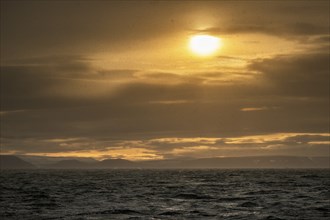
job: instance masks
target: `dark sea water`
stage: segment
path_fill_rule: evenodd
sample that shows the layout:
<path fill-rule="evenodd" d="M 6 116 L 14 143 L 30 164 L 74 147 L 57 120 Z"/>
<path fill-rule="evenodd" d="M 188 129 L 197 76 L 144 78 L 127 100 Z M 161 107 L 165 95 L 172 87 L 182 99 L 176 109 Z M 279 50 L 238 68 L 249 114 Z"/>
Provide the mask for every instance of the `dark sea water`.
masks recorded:
<path fill-rule="evenodd" d="M 70 170 L 36 170 L 34 171 L 1 171 L 0 182 L 1 197 L 0 204 L 2 220 L 9 219 L 132 219 L 299 219 L 314 220 L 330 219 L 330 170 Z"/>

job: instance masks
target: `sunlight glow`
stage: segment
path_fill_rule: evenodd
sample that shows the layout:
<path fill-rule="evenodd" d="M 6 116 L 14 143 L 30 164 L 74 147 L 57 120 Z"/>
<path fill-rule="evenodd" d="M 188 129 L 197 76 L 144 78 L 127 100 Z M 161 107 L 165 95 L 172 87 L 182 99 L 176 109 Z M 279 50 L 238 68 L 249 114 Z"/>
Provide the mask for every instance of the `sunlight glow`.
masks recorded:
<path fill-rule="evenodd" d="M 220 38 L 208 35 L 196 35 L 192 37 L 191 38 L 189 44 L 190 49 L 196 54 L 202 56 L 206 56 L 210 55 L 214 53 L 220 48 L 221 44 L 221 40 Z"/>

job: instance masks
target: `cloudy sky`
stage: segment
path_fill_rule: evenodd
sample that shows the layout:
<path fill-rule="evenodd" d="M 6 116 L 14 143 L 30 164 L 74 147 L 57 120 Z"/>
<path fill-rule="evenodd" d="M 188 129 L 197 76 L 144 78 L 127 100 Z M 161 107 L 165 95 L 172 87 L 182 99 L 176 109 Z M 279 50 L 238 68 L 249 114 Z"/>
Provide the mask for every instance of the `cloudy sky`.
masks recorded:
<path fill-rule="evenodd" d="M 273 155 L 320 156 L 329 155 L 329 1 L 143 1 L 5 1 L 1 2 L 1 112 L 1 154 L 14 154 L 93 157 L 97 159 L 110 158 L 119 158 L 135 160 L 199 157 Z M 190 50 L 189 43 L 191 37 L 202 34 L 217 37 L 221 42 L 221 47 L 210 56 L 201 56 Z"/>

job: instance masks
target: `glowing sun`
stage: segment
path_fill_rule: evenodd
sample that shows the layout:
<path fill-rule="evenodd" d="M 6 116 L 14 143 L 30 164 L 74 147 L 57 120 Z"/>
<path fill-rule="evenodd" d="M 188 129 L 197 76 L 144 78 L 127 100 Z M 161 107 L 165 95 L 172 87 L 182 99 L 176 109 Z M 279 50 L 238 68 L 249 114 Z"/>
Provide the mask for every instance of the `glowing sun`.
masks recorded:
<path fill-rule="evenodd" d="M 221 45 L 221 39 L 213 36 L 207 35 L 195 35 L 190 38 L 189 45 L 190 49 L 196 54 L 202 56 L 206 56 L 214 54 L 220 47 Z"/>

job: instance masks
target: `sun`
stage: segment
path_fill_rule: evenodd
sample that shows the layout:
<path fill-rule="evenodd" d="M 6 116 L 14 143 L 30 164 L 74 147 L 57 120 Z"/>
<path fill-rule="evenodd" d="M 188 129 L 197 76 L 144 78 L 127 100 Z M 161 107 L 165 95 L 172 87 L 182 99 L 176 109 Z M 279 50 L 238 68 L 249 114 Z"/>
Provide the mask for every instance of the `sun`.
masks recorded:
<path fill-rule="evenodd" d="M 191 37 L 189 43 L 189 47 L 191 50 L 193 52 L 198 55 L 203 56 L 208 56 L 213 54 L 220 48 L 221 44 L 221 40 L 220 38 L 208 35 L 196 35 Z"/>

